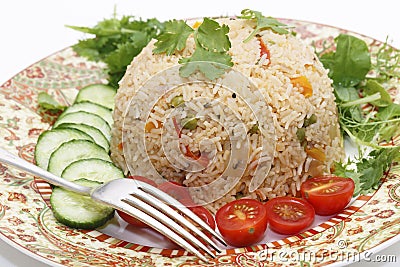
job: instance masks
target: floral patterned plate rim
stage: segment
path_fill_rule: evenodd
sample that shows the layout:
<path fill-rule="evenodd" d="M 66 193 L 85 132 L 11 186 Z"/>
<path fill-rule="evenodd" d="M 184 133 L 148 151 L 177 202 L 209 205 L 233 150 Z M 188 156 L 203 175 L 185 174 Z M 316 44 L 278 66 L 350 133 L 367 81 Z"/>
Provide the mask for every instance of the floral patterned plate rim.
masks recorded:
<path fill-rule="evenodd" d="M 206 264 L 182 250 L 157 248 L 126 241 L 98 230 L 92 231 L 74 230 L 57 223 L 53 217 L 48 204 L 51 189 L 48 184 L 28 174 L 0 164 L 0 238 L 28 255 L 51 265 L 66 266 L 237 266 L 286 266 L 291 265 L 314 266 L 343 265 L 355 262 L 400 240 L 400 168 L 395 165 L 384 178 L 384 182 L 380 188 L 371 194 L 360 196 L 343 212 L 333 217 L 322 221 L 310 230 L 294 236 L 281 238 L 259 245 L 237 249 L 226 249 L 217 258 Z M 91 83 L 105 83 L 105 75 L 100 64 L 91 62 L 76 55 L 71 48 L 66 48 L 28 67 L 0 86 L 0 127 L 2 142 L 2 147 L 33 163 L 34 148 L 39 134 L 50 127 L 50 122 L 59 114 L 43 113 L 37 106 L 37 94 L 43 91 L 52 95 L 60 102 L 66 104 L 71 103 L 80 88 Z M 295 26 L 299 37 L 321 49 L 325 42 L 332 42 L 337 35 L 345 30 L 317 23 L 284 19 L 288 23 Z M 354 33 L 350 33 L 363 39 L 373 48 L 383 44 L 374 39 Z M 396 89 L 393 95 L 398 98 L 399 93 Z M 400 142 L 398 137 L 396 143 Z"/>

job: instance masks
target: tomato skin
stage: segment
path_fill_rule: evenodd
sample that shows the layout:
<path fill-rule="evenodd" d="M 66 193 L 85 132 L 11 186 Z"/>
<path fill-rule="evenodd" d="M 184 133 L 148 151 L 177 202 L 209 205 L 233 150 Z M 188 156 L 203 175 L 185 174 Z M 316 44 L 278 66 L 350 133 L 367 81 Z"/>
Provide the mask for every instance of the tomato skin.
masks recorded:
<path fill-rule="evenodd" d="M 143 228 L 149 227 L 148 225 L 133 217 L 128 214 L 123 212 L 119 210 L 117 210 L 118 215 L 125 221 L 130 224 L 136 227 L 145 227 Z M 148 178 L 141 176 L 129 176 L 128 178 L 140 181 L 145 182 L 153 186 L 157 187 L 157 184 L 152 180 Z"/>
<path fill-rule="evenodd" d="M 268 223 L 271 230 L 277 233 L 287 235 L 291 235 L 299 233 L 307 229 L 313 223 L 315 216 L 315 212 L 313 206 L 305 200 L 300 198 L 290 197 L 276 197 L 266 202 L 265 205 L 267 211 Z"/>
<path fill-rule="evenodd" d="M 262 240 L 263 237 L 267 228 L 267 213 L 264 205 L 259 201 L 252 199 L 246 199 L 242 198 L 228 203 L 221 207 L 217 212 L 215 218 L 217 226 L 221 234 L 227 243 L 233 246 L 240 247 L 248 246 L 256 243 Z"/>
<path fill-rule="evenodd" d="M 157 187 L 157 184 L 152 180 L 148 178 L 141 176 L 128 176 L 128 178 L 135 180 L 136 180 L 140 181 L 145 182 L 155 187 Z"/>
<path fill-rule="evenodd" d="M 210 212 L 209 210 L 202 206 L 193 206 L 188 208 L 200 218 L 208 224 L 211 228 L 215 230 L 216 226 L 215 221 L 213 216 Z"/>
<path fill-rule="evenodd" d="M 130 215 L 119 210 L 117 210 L 118 215 L 126 222 L 133 226 L 138 227 L 147 228 L 150 227 L 146 224 L 135 218 Z"/>
<path fill-rule="evenodd" d="M 319 177 L 314 177 L 307 180 L 301 185 L 301 191 L 302 197 L 308 201 L 314 207 L 316 214 L 324 216 L 332 215 L 337 213 L 344 209 L 349 203 L 353 195 L 355 187 L 354 181 L 350 178 L 347 178 L 335 176 L 317 176 Z"/>
<path fill-rule="evenodd" d="M 158 186 L 158 190 L 159 189 L 178 200 L 179 201 L 186 206 L 195 206 L 195 204 L 192 199 L 187 187 L 178 184 L 178 183 L 166 181 L 167 182 L 162 183 Z"/>

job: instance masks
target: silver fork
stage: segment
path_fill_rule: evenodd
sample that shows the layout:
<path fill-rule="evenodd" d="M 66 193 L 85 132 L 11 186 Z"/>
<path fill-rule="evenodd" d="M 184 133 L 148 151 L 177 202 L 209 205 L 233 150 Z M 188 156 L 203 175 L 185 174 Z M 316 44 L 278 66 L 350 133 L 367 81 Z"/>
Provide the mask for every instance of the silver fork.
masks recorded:
<path fill-rule="evenodd" d="M 19 169 L 30 173 L 43 179 L 51 184 L 62 187 L 80 194 L 89 196 L 94 200 L 129 214 L 139 220 L 145 223 L 154 229 L 172 240 L 186 250 L 192 253 L 202 260 L 208 262 L 204 252 L 215 259 L 215 254 L 204 244 L 208 244 L 211 247 L 219 254 L 221 251 L 214 241 L 210 239 L 207 235 L 187 219 L 175 210 L 176 209 L 189 218 L 204 230 L 209 233 L 221 243 L 226 246 L 225 242 L 219 234 L 215 232 L 212 228 L 189 209 L 185 207 L 178 201 L 162 191 L 146 183 L 140 181 L 129 179 L 115 179 L 96 188 L 86 187 L 61 178 L 34 165 L 0 148 L 0 162 L 13 166 Z M 194 232 L 197 236 L 193 235 L 190 231 Z"/>

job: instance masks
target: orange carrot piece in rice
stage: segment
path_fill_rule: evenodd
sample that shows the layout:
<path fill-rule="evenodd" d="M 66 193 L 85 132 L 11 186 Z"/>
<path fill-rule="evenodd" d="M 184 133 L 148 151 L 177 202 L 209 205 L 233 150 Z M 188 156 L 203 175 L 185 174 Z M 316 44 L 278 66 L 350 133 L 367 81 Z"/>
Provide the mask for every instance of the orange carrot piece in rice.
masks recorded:
<path fill-rule="evenodd" d="M 303 88 L 303 92 L 302 93 L 306 98 L 312 96 L 313 92 L 312 86 L 307 77 L 305 76 L 300 76 L 298 77 L 292 78 L 290 79 L 293 86 Z"/>
<path fill-rule="evenodd" d="M 320 148 L 312 147 L 314 148 L 307 149 L 305 150 L 307 154 L 308 155 L 313 158 L 321 162 L 325 162 L 326 160 L 326 156 L 324 152 Z"/>

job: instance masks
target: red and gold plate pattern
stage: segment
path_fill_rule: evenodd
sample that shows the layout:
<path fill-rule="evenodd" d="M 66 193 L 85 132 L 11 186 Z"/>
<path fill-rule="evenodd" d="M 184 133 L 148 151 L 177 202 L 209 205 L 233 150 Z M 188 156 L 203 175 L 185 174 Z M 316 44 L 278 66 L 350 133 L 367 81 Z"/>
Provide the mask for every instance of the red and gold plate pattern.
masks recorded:
<path fill-rule="evenodd" d="M 129 242 L 103 229 L 92 231 L 83 231 L 71 229 L 56 222 L 49 207 L 50 186 L 45 182 L 28 174 L 0 164 L 0 237 L 9 243 L 37 259 L 53 265 L 70 266 L 204 266 L 198 259 L 179 249 L 165 249 Z M 339 214 L 298 235 L 278 239 L 274 238 L 261 244 L 245 248 L 227 249 L 205 266 L 324 266 L 335 264 L 348 264 L 368 256 L 370 252 L 389 245 L 400 240 L 400 170 L 398 166 L 394 166 L 379 189 L 368 195 L 359 196 L 349 207 Z M 52 123 L 58 114 L 44 113 L 37 107 L 37 97 L 39 92 L 43 91 L 50 94 L 63 104 L 71 103 L 80 88 L 91 83 L 106 82 L 102 65 L 88 61 L 76 55 L 71 48 L 66 48 L 30 66 L 0 86 L 0 117 L 1 147 L 10 151 L 33 163 L 34 146 L 40 133 L 50 128 Z M 320 24 L 291 20 L 283 20 L 287 23 L 295 26 L 299 37 L 319 48 L 327 42 L 332 43 L 335 36 L 344 30 Z M 383 44 L 371 38 L 353 33 L 363 39 L 374 49 Z M 398 95 L 397 88 L 393 94 Z"/>

